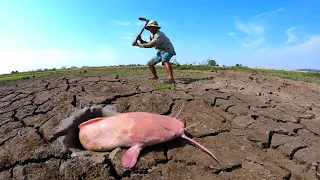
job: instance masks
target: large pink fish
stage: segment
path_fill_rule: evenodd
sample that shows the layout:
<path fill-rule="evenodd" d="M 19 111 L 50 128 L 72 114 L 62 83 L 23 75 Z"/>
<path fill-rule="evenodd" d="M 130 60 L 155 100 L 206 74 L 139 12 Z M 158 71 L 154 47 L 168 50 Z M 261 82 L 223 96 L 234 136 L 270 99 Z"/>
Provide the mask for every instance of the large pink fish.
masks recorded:
<path fill-rule="evenodd" d="M 140 152 L 144 147 L 168 141 L 178 137 L 182 137 L 199 146 L 200 148 L 208 153 L 219 163 L 218 159 L 207 149 L 192 139 L 188 138 L 185 134 L 185 126 L 180 120 L 167 116 L 144 112 L 130 112 L 128 113 L 124 113 L 109 117 L 101 117 L 89 120 L 83 123 L 78 126 L 80 130 L 79 137 L 81 143 L 85 149 L 95 151 L 104 151 L 111 150 L 118 147 L 131 147 L 126 151 L 125 151 L 122 157 L 122 165 L 127 168 L 131 168 L 135 166 Z"/>

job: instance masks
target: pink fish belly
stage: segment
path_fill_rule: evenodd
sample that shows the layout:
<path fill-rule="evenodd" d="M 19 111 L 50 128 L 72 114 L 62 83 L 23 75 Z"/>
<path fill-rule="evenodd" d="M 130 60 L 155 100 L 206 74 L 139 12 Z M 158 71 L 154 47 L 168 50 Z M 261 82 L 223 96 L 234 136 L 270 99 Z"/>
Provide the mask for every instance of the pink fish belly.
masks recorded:
<path fill-rule="evenodd" d="M 79 137 L 81 143 L 84 148 L 88 150 L 97 151 L 104 151 L 113 149 L 119 147 L 129 147 L 133 143 L 131 139 L 129 138 L 127 134 L 128 130 L 122 125 L 121 124 L 106 120 L 102 120 L 97 122 L 86 125 L 80 128 Z"/>

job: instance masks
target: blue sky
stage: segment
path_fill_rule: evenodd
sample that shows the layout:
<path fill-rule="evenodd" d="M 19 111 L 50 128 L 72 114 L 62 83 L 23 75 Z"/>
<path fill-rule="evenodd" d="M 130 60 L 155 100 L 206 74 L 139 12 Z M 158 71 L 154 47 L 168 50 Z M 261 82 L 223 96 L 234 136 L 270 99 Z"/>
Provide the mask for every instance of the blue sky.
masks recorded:
<path fill-rule="evenodd" d="M 278 68 L 283 69 L 311 68 L 320 69 L 320 13 L 317 9 L 320 5 L 320 0 L 304 0 L 258 1 L 250 0 L 234 1 L 220 0 L 174 1 L 164 0 L 155 2 L 143 0 L 97 0 L 93 1 L 75 0 L 0 0 L 0 74 L 9 73 L 14 70 L 23 71 L 41 68 L 60 68 L 64 66 L 104 66 L 126 64 L 144 64 L 156 53 L 156 49 L 144 49 L 132 46 L 131 43 L 144 24 L 137 19 L 142 16 L 152 20 L 157 20 L 163 32 L 170 38 L 177 52 L 175 59 L 181 64 L 199 64 L 210 58 L 215 60 L 220 65 L 230 65 L 241 64 L 251 67 Z M 146 40 L 151 32 L 145 31 L 142 36 Z"/>

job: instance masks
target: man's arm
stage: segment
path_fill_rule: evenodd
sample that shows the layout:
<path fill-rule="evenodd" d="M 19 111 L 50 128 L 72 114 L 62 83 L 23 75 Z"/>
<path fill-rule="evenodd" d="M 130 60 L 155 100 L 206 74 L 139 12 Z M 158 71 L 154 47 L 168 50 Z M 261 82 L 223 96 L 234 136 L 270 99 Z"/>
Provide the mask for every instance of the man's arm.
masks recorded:
<path fill-rule="evenodd" d="M 146 41 L 145 41 L 141 39 L 139 40 L 140 42 L 140 44 L 144 44 L 148 42 Z"/>
<path fill-rule="evenodd" d="M 140 47 L 147 48 L 151 48 L 155 46 L 160 43 L 161 39 L 162 38 L 158 35 L 160 34 L 155 34 L 153 38 L 148 42 L 143 41 L 145 42 L 137 45 Z"/>
<path fill-rule="evenodd" d="M 135 41 L 133 41 L 132 45 L 135 46 L 140 46 L 138 45 L 147 43 L 147 41 L 142 40 L 141 35 L 140 36 L 139 35 Z M 139 40 L 140 44 L 138 43 Z"/>
<path fill-rule="evenodd" d="M 146 41 L 145 41 L 141 38 L 141 34 L 140 36 L 138 36 L 137 40 L 139 40 L 141 44 L 146 43 L 148 42 Z"/>

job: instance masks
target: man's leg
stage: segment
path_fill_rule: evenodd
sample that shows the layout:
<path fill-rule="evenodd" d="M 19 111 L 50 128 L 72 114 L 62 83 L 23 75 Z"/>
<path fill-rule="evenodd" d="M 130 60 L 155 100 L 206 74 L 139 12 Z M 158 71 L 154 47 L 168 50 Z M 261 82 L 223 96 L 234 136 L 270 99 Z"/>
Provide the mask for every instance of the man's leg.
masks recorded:
<path fill-rule="evenodd" d="M 158 79 L 158 77 L 156 71 L 155 66 L 151 64 L 148 64 L 149 67 L 153 75 L 153 78 L 151 79 Z"/>
<path fill-rule="evenodd" d="M 170 54 L 172 53 L 166 52 L 164 54 L 163 52 L 162 59 L 163 62 L 162 63 L 165 67 L 167 71 L 168 75 L 169 82 L 170 81 L 174 82 L 174 79 L 172 67 L 171 63 L 169 62 L 171 58 L 174 55 Z"/>
<path fill-rule="evenodd" d="M 154 57 L 149 61 L 148 61 L 147 65 L 148 64 L 150 70 L 151 70 L 153 77 L 152 79 L 158 79 L 157 73 L 155 67 L 155 65 L 161 61 L 161 54 L 158 52 L 156 56 Z"/>
<path fill-rule="evenodd" d="M 167 61 L 164 61 L 163 64 L 165 67 L 167 71 L 169 80 L 173 80 L 174 81 L 173 73 L 171 63 Z"/>

